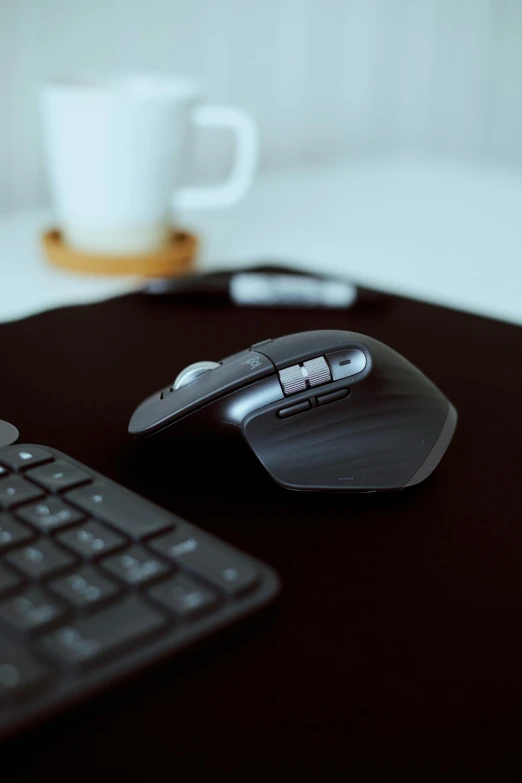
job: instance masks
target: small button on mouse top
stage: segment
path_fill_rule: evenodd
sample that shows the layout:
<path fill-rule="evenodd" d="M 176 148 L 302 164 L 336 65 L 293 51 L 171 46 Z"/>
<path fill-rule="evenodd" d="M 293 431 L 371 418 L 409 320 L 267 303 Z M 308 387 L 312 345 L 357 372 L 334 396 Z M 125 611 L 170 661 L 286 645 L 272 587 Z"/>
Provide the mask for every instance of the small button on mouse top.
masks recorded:
<path fill-rule="evenodd" d="M 340 379 L 352 376 L 361 372 L 365 369 L 367 362 L 366 355 L 359 349 L 352 348 L 327 354 L 326 358 L 334 381 Z"/>

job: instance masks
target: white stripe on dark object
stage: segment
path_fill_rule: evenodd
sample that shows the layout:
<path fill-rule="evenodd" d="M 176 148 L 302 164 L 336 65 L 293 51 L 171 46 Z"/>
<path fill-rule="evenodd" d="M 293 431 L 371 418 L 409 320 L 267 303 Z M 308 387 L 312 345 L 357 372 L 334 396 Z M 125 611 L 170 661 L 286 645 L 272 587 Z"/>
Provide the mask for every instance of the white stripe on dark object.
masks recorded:
<path fill-rule="evenodd" d="M 310 276 L 245 272 L 232 275 L 229 288 L 231 300 L 238 306 L 269 306 L 337 308 L 342 309 L 351 307 L 357 299 L 357 290 L 355 286 L 345 281 L 332 279 L 321 279 Z"/>

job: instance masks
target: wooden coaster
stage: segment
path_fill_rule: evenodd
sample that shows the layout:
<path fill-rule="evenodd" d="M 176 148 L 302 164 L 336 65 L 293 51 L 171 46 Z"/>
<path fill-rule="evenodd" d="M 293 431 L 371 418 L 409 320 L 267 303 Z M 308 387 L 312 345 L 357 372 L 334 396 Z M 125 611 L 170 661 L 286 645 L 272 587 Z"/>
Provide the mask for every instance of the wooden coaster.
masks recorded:
<path fill-rule="evenodd" d="M 198 246 L 198 239 L 196 235 L 182 231 L 173 231 L 169 242 L 163 250 L 155 254 L 135 256 L 115 256 L 93 255 L 72 249 L 64 242 L 60 230 L 52 229 L 42 235 L 42 247 L 49 261 L 55 266 L 69 270 L 98 275 L 127 275 L 149 277 L 170 277 L 183 274 L 189 271 L 193 266 Z"/>

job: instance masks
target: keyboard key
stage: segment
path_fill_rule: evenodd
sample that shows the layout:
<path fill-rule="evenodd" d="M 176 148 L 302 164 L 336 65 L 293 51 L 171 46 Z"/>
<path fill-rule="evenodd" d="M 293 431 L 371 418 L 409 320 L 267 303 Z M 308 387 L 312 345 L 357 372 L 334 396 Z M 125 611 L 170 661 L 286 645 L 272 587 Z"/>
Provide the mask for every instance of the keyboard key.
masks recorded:
<path fill-rule="evenodd" d="M 18 504 L 39 498 L 45 495 L 43 491 L 23 478 L 16 476 L 8 476 L 0 479 L 0 508 L 10 508 Z"/>
<path fill-rule="evenodd" d="M 0 462 L 12 469 L 17 471 L 24 470 L 49 461 L 53 460 L 53 455 L 47 451 L 38 447 L 22 447 L 14 445 L 2 449 L 0 453 Z"/>
<path fill-rule="evenodd" d="M 91 617 L 80 620 L 73 624 L 61 628 L 45 639 L 45 649 L 62 663 L 74 665 L 90 665 L 110 655 L 135 646 L 162 631 L 166 626 L 166 619 L 136 596 L 132 596 L 111 607 L 98 612 Z"/>
<path fill-rule="evenodd" d="M 74 487 L 83 483 L 89 482 L 91 478 L 87 472 L 63 460 L 56 460 L 54 462 L 32 470 L 28 471 L 27 475 L 35 482 L 51 492 L 60 492 Z"/>
<path fill-rule="evenodd" d="M 63 598 L 69 603 L 78 608 L 98 606 L 120 592 L 120 588 L 91 566 L 86 566 L 71 574 L 53 582 L 49 585 L 52 590 Z"/>
<path fill-rule="evenodd" d="M 150 542 L 150 546 L 156 551 L 166 556 L 186 569 L 210 582 L 224 592 L 233 596 L 247 591 L 257 583 L 259 576 L 252 566 L 238 554 L 230 553 L 226 547 L 210 541 L 201 534 L 188 535 L 180 531 L 175 531 Z"/>
<path fill-rule="evenodd" d="M 35 542 L 20 549 L 14 550 L 6 555 L 5 559 L 30 579 L 44 578 L 68 569 L 76 563 L 75 559 L 51 541 L 41 537 Z"/>
<path fill-rule="evenodd" d="M 9 571 L 3 566 L 0 563 L 0 597 L 2 598 L 13 591 L 13 590 L 19 586 L 20 582 L 19 576 Z"/>
<path fill-rule="evenodd" d="M 12 699 L 16 700 L 26 698 L 47 681 L 50 675 L 49 670 L 22 646 L 15 643 L 5 637 L 0 637 L 0 704 L 7 699 Z"/>
<path fill-rule="evenodd" d="M 60 542 L 84 558 L 96 558 L 122 547 L 126 544 L 126 540 L 100 523 L 94 521 L 90 521 L 61 534 L 57 537 Z"/>
<path fill-rule="evenodd" d="M 30 631 L 40 629 L 61 620 L 65 613 L 62 607 L 50 599 L 44 591 L 37 587 L 31 587 L 22 594 L 16 596 L 0 604 L 0 619 L 8 623 L 18 631 Z"/>
<path fill-rule="evenodd" d="M 139 540 L 174 527 L 169 515 L 154 507 L 120 487 L 107 484 L 98 481 L 90 485 L 67 493 L 66 498 L 91 515 L 111 525 L 132 538 Z"/>
<path fill-rule="evenodd" d="M 37 503 L 26 505 L 16 511 L 18 517 L 36 527 L 41 531 L 45 533 L 49 533 L 73 523 L 81 521 L 84 517 L 83 513 L 73 507 L 66 505 L 62 500 L 53 497 L 49 497 Z"/>
<path fill-rule="evenodd" d="M 150 590 L 148 594 L 180 618 L 187 618 L 198 615 L 210 609 L 218 603 L 217 595 L 184 574 L 180 574 Z"/>
<path fill-rule="evenodd" d="M 128 585 L 146 584 L 159 578 L 166 574 L 171 570 L 168 565 L 141 547 L 134 546 L 118 555 L 106 559 L 101 562 L 102 567 Z"/>
<path fill-rule="evenodd" d="M 24 525 L 16 521 L 13 517 L 6 513 L 0 513 L 0 553 L 18 544 L 29 540 L 35 537 L 34 533 Z"/>

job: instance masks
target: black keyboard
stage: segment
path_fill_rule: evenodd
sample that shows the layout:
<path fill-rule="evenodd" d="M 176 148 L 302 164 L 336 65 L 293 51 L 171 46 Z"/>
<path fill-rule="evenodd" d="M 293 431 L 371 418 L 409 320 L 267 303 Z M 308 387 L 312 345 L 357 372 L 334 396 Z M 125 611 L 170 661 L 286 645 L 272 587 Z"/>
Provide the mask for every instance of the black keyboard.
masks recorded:
<path fill-rule="evenodd" d="M 276 595 L 280 584 L 274 571 L 257 560 L 109 480 L 54 449 L 32 445 L 17 445 L 0 448 L 0 739 L 27 724 L 88 696 L 90 692 L 128 675 L 255 611 Z"/>

